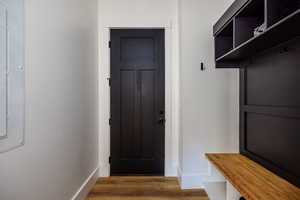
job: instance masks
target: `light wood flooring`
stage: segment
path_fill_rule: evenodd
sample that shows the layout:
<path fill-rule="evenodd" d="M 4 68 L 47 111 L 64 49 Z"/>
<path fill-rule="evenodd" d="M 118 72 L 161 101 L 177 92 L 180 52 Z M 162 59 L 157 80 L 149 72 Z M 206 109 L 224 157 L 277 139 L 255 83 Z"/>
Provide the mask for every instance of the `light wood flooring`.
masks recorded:
<path fill-rule="evenodd" d="M 154 177 L 111 177 L 109 178 L 103 178 L 99 179 L 86 200 L 208 200 L 207 195 L 204 190 L 186 190 L 184 191 L 180 189 L 178 182 L 176 178 Z"/>

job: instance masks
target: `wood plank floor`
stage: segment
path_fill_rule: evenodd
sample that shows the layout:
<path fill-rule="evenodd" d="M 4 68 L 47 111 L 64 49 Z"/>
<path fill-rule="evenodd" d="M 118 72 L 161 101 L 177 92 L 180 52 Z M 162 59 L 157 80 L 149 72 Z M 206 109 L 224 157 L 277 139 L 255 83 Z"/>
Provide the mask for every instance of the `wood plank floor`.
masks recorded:
<path fill-rule="evenodd" d="M 111 177 L 109 178 L 103 178 L 99 179 L 86 200 L 208 200 L 207 195 L 204 190 L 186 190 L 184 191 L 180 189 L 178 182 L 176 178 L 154 177 Z"/>

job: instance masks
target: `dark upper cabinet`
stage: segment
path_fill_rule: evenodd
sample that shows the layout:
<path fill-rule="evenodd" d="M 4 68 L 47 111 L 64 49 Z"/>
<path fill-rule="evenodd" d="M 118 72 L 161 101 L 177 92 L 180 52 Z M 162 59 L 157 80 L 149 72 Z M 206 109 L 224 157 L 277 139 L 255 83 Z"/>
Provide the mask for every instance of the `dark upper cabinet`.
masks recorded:
<path fill-rule="evenodd" d="M 300 35 L 300 29 L 298 28 L 300 24 L 300 0 L 236 0 L 223 15 L 214 26 L 215 52 L 216 68 L 227 68 L 240 67 L 241 62 L 254 56 L 261 51 L 268 49 L 290 40 Z M 261 31 L 254 31 L 260 27 Z"/>

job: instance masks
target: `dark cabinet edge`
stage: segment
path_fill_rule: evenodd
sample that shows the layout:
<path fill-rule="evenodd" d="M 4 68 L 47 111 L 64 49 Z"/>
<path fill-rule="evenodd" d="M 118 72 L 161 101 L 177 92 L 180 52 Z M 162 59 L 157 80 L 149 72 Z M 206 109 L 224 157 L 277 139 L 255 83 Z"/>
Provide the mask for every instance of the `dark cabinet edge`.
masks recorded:
<path fill-rule="evenodd" d="M 216 62 L 216 68 L 240 68 L 241 66 L 241 62 L 235 61 L 219 61 L 221 62 Z"/>
<path fill-rule="evenodd" d="M 223 29 L 226 24 L 228 24 L 228 21 L 232 20 L 232 19 L 238 11 L 244 7 L 248 2 L 253 1 L 251 0 L 236 0 L 225 12 L 221 18 L 217 21 L 213 27 L 213 34 L 216 35 L 219 31 Z"/>
<path fill-rule="evenodd" d="M 238 46 L 232 50 L 217 58 L 216 59 L 216 64 L 218 67 L 218 63 L 228 62 L 232 62 L 233 63 L 237 59 L 241 60 L 251 56 L 255 53 L 257 53 L 264 50 L 272 48 L 299 36 L 300 32 L 295 29 L 288 34 L 291 36 L 287 36 L 283 37 L 280 33 L 280 36 L 276 42 L 273 42 L 269 45 L 261 47 L 258 49 L 255 45 L 255 43 L 259 43 L 259 41 L 262 42 L 265 38 L 270 36 L 273 32 L 277 34 L 278 36 L 278 31 L 279 33 L 281 28 L 284 33 L 284 26 L 289 26 L 289 23 L 293 25 L 293 23 L 297 23 L 298 22 L 298 18 L 300 18 L 300 9 L 299 9 L 294 12 L 281 20 L 274 24 L 270 27 L 263 33 L 246 41 Z M 250 52 L 240 54 L 240 52 L 246 51 L 244 50 L 248 48 L 253 50 Z M 236 57 L 237 58 L 232 58 L 232 57 Z M 236 54 L 237 56 L 234 55 Z"/>

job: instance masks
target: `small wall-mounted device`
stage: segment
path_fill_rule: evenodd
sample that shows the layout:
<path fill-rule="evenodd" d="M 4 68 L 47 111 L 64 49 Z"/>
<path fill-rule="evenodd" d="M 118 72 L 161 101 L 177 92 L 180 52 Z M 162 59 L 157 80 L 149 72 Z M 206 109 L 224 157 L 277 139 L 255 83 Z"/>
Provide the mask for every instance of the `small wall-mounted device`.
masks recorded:
<path fill-rule="evenodd" d="M 201 61 L 200 67 L 201 71 L 204 71 L 205 69 L 204 63 L 202 62 Z"/>

